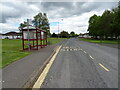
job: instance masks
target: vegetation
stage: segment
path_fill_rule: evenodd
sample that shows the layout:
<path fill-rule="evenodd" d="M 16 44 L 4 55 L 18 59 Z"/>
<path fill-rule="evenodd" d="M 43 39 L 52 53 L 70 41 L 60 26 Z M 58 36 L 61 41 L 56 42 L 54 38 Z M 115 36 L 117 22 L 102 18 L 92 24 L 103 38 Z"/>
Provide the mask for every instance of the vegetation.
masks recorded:
<path fill-rule="evenodd" d="M 74 31 L 70 32 L 70 37 L 75 37 L 76 35 Z"/>
<path fill-rule="evenodd" d="M 102 40 L 89 39 L 84 38 L 80 38 L 81 41 L 85 41 L 93 43 L 100 43 L 113 44 L 118 44 L 118 40 L 104 40 L 100 41 Z"/>
<path fill-rule="evenodd" d="M 54 44 L 55 44 L 59 42 L 64 39 L 67 39 L 65 38 L 48 38 L 48 44 L 51 44 L 49 45 Z"/>
<path fill-rule="evenodd" d="M 34 20 L 32 20 L 33 25 L 39 28 L 47 31 L 48 35 L 50 35 L 50 31 L 49 22 L 47 16 L 47 14 L 45 13 L 38 13 L 38 14 L 34 16 Z M 26 26 L 27 26 L 27 22 L 25 20 L 22 24 L 21 22 L 19 27 L 22 28 Z"/>
<path fill-rule="evenodd" d="M 58 35 L 54 33 L 50 36 L 54 37 L 58 37 Z"/>
<path fill-rule="evenodd" d="M 106 39 L 107 41 L 108 37 L 110 39 L 118 39 L 120 35 L 120 26 L 119 28 L 120 24 L 120 1 L 118 6 L 119 7 L 117 7 L 113 9 L 111 10 L 113 11 L 107 10 L 105 10 L 103 14 L 101 15 L 103 16 L 92 15 L 94 16 L 90 17 L 89 21 L 89 25 L 88 30 L 90 35 L 97 39 L 99 38 L 102 39 Z"/>
<path fill-rule="evenodd" d="M 22 50 L 22 41 L 20 40 L 15 40 L 3 39 L 2 42 L 2 54 L 1 53 L 0 55 L 2 55 L 2 60 L 2 64 L 0 64 L 0 67 L 4 67 L 9 64 L 26 56 L 32 53 L 30 52 L 24 52 L 19 50 Z M 64 39 L 62 39 L 58 38 L 60 39 L 56 38 L 48 38 L 48 42 L 49 40 L 50 44 L 54 44 L 59 42 L 60 41 Z"/>
<path fill-rule="evenodd" d="M 26 56 L 30 54 L 30 52 L 24 52 L 20 51 L 22 47 L 22 43 L 21 40 L 15 40 L 3 39 L 2 42 L 2 66 L 0 66 L 1 67 L 3 67 L 17 60 Z"/>
<path fill-rule="evenodd" d="M 66 31 L 62 31 L 61 33 L 60 31 L 59 37 L 64 38 L 68 38 L 69 37 L 69 33 Z"/>
<path fill-rule="evenodd" d="M 66 38 L 73 37 L 77 37 L 79 35 L 75 34 L 75 32 L 74 31 L 70 32 L 70 34 L 66 31 L 62 31 L 62 33 L 61 31 L 59 35 L 57 34 L 54 33 L 50 36 L 53 37 L 58 37 L 59 36 L 59 38 Z"/>

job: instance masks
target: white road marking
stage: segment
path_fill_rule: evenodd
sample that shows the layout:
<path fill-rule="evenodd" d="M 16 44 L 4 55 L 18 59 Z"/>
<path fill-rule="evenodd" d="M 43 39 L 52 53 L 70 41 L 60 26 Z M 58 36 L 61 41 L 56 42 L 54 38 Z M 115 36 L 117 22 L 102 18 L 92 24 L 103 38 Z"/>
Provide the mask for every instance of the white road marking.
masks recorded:
<path fill-rule="evenodd" d="M 90 55 L 89 55 L 91 59 L 95 59 Z"/>
<path fill-rule="evenodd" d="M 65 47 L 68 48 L 70 47 Z"/>
<path fill-rule="evenodd" d="M 69 50 L 72 51 L 72 49 Z"/>
<path fill-rule="evenodd" d="M 69 49 L 66 49 L 66 51 L 69 51 Z"/>
<path fill-rule="evenodd" d="M 32 90 L 35 88 L 40 88 L 42 84 L 44 81 L 45 77 L 46 77 L 48 72 L 50 68 L 53 63 L 53 61 L 54 61 L 56 57 L 59 52 L 60 49 L 62 45 L 56 50 L 56 52 L 53 56 L 49 62 L 46 66 L 45 68 L 38 79 L 33 86 L 33 89 Z"/>
<path fill-rule="evenodd" d="M 86 53 L 86 51 L 83 52 Z"/>
<path fill-rule="evenodd" d="M 74 49 L 74 51 L 77 51 L 77 49 Z"/>

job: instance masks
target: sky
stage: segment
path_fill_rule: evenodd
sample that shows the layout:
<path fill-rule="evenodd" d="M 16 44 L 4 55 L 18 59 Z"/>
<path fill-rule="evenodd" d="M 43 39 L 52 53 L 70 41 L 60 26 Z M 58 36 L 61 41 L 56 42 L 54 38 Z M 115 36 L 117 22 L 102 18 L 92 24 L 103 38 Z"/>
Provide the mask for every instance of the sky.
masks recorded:
<path fill-rule="evenodd" d="M 28 19 L 33 19 L 34 16 L 40 12 L 45 13 L 47 13 L 47 16 L 49 20 L 50 26 L 50 32 L 53 33 L 53 32 L 57 34 L 58 32 L 58 27 L 59 25 L 59 30 L 60 32 L 64 30 L 69 32 L 73 31 L 78 34 L 82 33 L 86 33 L 88 28 L 88 21 L 91 16 L 95 14 L 100 15 L 106 10 L 110 10 L 118 5 L 118 0 L 106 0 L 97 1 L 95 0 L 86 0 L 76 1 L 74 0 L 70 2 L 71 1 L 59 0 L 60 1 L 54 0 L 50 0 L 49 2 L 46 0 L 42 1 L 33 0 L 35 1 L 29 0 L 3 0 L 5 1 L 0 1 L 0 21 L 0 25 L 1 29 L 0 33 L 6 33 L 12 31 L 19 32 L 19 30 L 18 28 L 20 23 L 27 20 Z"/>

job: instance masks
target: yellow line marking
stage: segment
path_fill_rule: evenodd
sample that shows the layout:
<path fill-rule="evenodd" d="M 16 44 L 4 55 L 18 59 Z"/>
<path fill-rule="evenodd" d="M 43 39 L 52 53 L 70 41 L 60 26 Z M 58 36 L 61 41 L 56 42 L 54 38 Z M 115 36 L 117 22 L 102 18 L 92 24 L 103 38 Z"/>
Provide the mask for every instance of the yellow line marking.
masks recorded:
<path fill-rule="evenodd" d="M 42 73 L 36 82 L 33 87 L 33 89 L 34 90 L 34 88 L 40 88 L 42 84 L 44 81 L 45 77 L 46 77 L 49 70 L 51 66 L 57 55 L 59 51 L 62 46 L 62 44 L 56 51 L 56 52 L 53 56 L 49 62 L 46 66 Z"/>
<path fill-rule="evenodd" d="M 99 63 L 99 65 L 107 71 L 109 71 L 106 67 Z"/>

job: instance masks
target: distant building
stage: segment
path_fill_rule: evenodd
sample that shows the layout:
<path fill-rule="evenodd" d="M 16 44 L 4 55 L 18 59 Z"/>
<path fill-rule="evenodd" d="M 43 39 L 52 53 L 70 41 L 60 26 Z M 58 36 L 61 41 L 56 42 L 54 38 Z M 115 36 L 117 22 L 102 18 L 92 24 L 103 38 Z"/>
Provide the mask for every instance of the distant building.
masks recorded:
<path fill-rule="evenodd" d="M 1 34 L 0 35 L 0 39 L 21 39 L 21 33 L 19 32 L 20 33 L 14 32 L 7 32 L 9 33 Z"/>
<path fill-rule="evenodd" d="M 89 36 L 89 33 L 83 33 L 85 34 L 80 33 L 78 37 L 81 38 L 91 38 L 91 36 Z"/>

